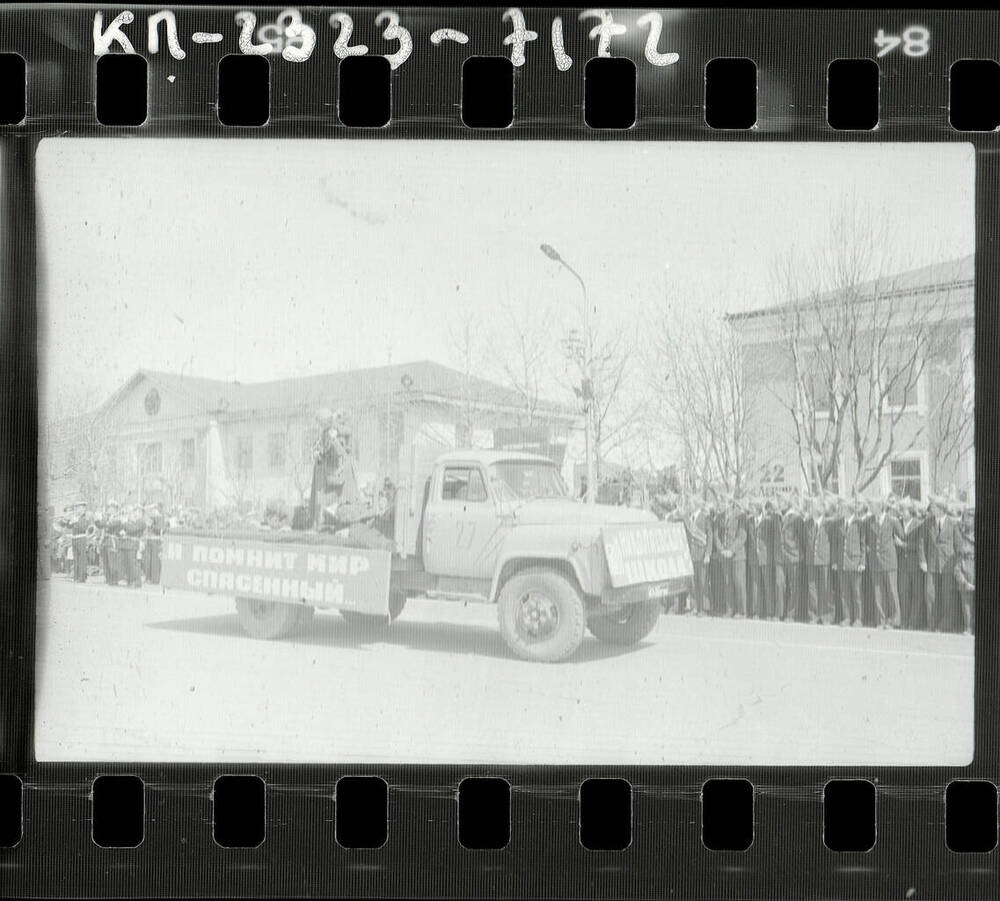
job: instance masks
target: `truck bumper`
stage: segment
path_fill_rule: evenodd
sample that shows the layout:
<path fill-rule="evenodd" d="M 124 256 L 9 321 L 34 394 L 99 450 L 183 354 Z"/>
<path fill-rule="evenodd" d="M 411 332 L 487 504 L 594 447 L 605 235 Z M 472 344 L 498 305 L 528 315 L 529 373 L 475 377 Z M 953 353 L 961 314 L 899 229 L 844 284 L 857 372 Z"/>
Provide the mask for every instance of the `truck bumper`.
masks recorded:
<path fill-rule="evenodd" d="M 601 595 L 601 608 L 611 610 L 636 603 L 648 601 L 660 601 L 687 591 L 691 591 L 692 581 L 691 577 L 683 577 L 661 582 L 645 583 L 617 588 L 606 588 Z"/>

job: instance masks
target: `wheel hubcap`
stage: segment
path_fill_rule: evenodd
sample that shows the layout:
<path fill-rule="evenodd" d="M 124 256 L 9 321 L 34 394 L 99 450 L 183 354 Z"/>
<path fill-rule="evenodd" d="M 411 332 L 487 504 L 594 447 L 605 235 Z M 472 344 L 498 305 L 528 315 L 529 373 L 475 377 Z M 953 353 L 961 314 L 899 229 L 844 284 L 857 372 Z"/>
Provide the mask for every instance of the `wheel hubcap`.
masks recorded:
<path fill-rule="evenodd" d="M 557 631 L 559 620 L 559 610 L 557 604 L 550 598 L 544 595 L 533 592 L 528 592 L 519 599 L 515 620 L 517 631 L 520 637 L 529 642 L 544 641 Z"/>

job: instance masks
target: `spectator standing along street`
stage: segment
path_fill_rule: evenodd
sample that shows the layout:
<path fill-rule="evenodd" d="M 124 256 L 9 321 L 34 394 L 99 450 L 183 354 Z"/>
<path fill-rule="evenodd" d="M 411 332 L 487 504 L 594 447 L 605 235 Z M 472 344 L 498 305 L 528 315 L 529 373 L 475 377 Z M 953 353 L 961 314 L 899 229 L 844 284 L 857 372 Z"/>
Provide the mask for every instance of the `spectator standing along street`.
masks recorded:
<path fill-rule="evenodd" d="M 974 508 L 970 506 L 964 510 L 957 535 L 958 539 L 958 547 L 956 553 L 955 580 L 960 599 L 964 623 L 964 634 L 975 634 L 975 537 Z"/>
<path fill-rule="evenodd" d="M 948 516 L 942 498 L 931 497 L 930 512 L 925 529 L 925 551 L 927 567 L 927 576 L 925 585 L 928 620 L 928 630 L 945 631 L 954 629 L 955 583 L 954 573 L 956 558 L 956 547 L 957 523 Z"/>
<path fill-rule="evenodd" d="M 866 567 L 867 547 L 866 537 L 867 529 L 863 517 L 865 506 L 858 499 L 843 522 L 841 544 L 843 551 L 840 563 L 841 591 L 844 610 L 844 616 L 840 624 L 844 626 L 859 627 L 863 625 L 861 616 L 862 594 L 862 578 Z"/>

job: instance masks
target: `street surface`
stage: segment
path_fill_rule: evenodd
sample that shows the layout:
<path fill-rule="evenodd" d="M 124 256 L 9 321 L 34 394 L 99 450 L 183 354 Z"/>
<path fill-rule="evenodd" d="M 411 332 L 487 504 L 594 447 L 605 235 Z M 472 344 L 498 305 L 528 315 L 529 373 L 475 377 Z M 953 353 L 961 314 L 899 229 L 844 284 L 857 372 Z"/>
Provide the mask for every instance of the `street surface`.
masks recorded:
<path fill-rule="evenodd" d="M 973 638 L 960 636 L 663 615 L 649 639 L 632 648 L 611 648 L 589 636 L 570 662 L 535 665 L 512 657 L 499 637 L 494 606 L 415 599 L 385 634 L 361 635 L 333 611 L 319 612 L 304 634 L 276 642 L 255 641 L 242 634 L 231 599 L 158 588 L 111 588 L 95 580 L 79 586 L 58 575 L 39 586 L 35 755 L 42 761 L 70 760 L 621 764 L 962 765 L 971 761 L 973 734 Z"/>

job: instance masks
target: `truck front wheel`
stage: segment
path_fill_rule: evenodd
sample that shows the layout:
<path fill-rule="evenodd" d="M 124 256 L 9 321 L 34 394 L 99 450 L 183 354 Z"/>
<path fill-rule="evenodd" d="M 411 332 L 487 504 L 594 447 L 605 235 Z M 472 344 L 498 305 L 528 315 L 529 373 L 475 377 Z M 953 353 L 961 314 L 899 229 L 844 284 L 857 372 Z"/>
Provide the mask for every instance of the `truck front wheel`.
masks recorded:
<path fill-rule="evenodd" d="M 632 604 L 613 613 L 602 615 L 595 615 L 590 618 L 587 625 L 590 632 L 602 642 L 618 645 L 633 645 L 648 636 L 658 622 L 662 609 L 659 601 L 647 601 Z"/>
<path fill-rule="evenodd" d="M 264 639 L 277 639 L 292 633 L 302 622 L 302 609 L 298 605 L 244 598 L 236 598 L 236 605 L 239 622 L 244 631 L 253 638 Z"/>
<path fill-rule="evenodd" d="M 572 583 L 559 573 L 543 569 L 528 569 L 511 578 L 501 589 L 498 601 L 498 613 L 501 635 L 510 649 L 521 658 L 541 662 L 555 662 L 565 659 L 577 650 L 584 637 L 586 622 L 586 613 L 582 598 Z"/>

